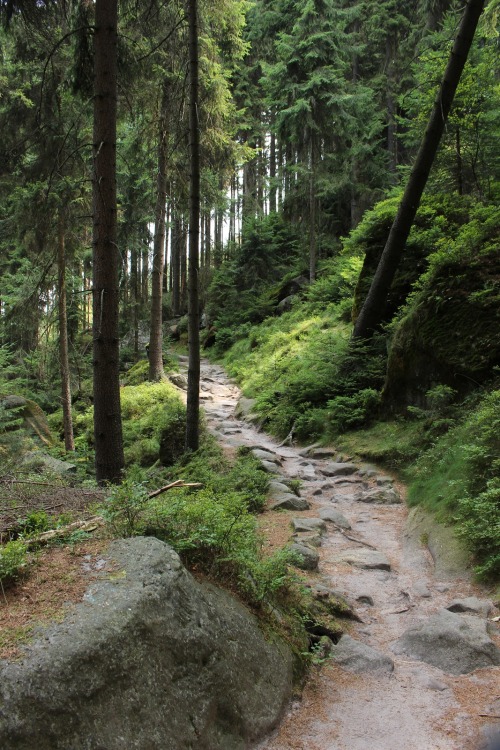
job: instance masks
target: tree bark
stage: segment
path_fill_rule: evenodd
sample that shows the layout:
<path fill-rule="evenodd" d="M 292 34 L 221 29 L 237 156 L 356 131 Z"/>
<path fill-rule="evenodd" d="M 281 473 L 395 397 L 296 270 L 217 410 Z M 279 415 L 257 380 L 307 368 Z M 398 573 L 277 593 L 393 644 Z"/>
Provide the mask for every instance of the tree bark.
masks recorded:
<path fill-rule="evenodd" d="M 182 233 L 181 228 L 181 220 L 177 209 L 173 208 L 172 213 L 173 220 L 172 224 L 171 243 L 171 270 L 172 282 L 171 286 L 172 296 L 172 312 L 174 317 L 180 316 L 180 255 L 181 237 Z"/>
<path fill-rule="evenodd" d="M 61 384 L 61 396 L 63 415 L 64 441 L 66 451 L 75 451 L 71 405 L 71 393 L 68 336 L 67 313 L 66 272 L 65 243 L 65 235 L 64 218 L 60 214 L 58 229 L 58 290 L 59 346 Z"/>
<path fill-rule="evenodd" d="M 484 6 L 484 0 L 469 0 L 465 10 L 429 121 L 407 185 L 368 294 L 354 327 L 353 338 L 366 339 L 370 337 L 382 319 L 388 293 L 398 266 L 431 169 L 473 39 L 476 28 Z"/>
<path fill-rule="evenodd" d="M 190 188 L 189 245 L 188 308 L 188 345 L 189 349 L 188 372 L 186 435 L 186 450 L 196 451 L 199 446 L 199 395 L 200 373 L 199 314 L 199 291 L 198 287 L 199 271 L 199 233 L 200 211 L 200 157 L 198 107 L 199 103 L 198 93 L 199 83 L 197 7 L 197 0 L 188 0 L 189 46 L 190 62 L 189 67 L 190 89 L 189 112 L 190 148 Z"/>
<path fill-rule="evenodd" d="M 275 213 L 277 209 L 276 202 L 277 197 L 276 174 L 276 140 L 275 133 L 271 131 L 270 138 L 270 146 L 269 169 L 269 213 Z"/>
<path fill-rule="evenodd" d="M 163 362 L 162 298 L 163 294 L 163 276 L 165 251 L 167 179 L 166 181 L 167 153 L 167 132 L 168 84 L 165 80 L 163 90 L 159 123 L 158 142 L 157 188 L 155 215 L 155 228 L 153 252 L 151 300 L 151 317 L 149 347 L 149 381 L 160 381 L 164 374 Z"/>
<path fill-rule="evenodd" d="M 94 416 L 95 461 L 97 481 L 101 484 L 108 482 L 120 482 L 124 463 L 120 399 L 118 314 L 119 306 L 119 256 L 117 242 L 116 161 L 117 71 L 117 0 L 95 0 L 94 54 L 93 207 L 93 324 Z"/>

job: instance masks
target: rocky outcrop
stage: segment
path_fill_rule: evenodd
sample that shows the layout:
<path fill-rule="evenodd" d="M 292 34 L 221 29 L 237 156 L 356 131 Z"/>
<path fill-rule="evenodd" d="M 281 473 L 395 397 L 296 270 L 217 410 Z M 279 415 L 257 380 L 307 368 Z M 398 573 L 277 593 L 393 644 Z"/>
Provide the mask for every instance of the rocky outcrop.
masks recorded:
<path fill-rule="evenodd" d="M 44 632 L 27 650 L 22 662 L 0 664 L 0 746 L 5 750 L 125 750 L 243 750 L 274 727 L 292 690 L 292 655 L 283 643 L 266 639 L 253 616 L 229 594 L 209 585 L 196 582 L 170 547 L 156 539 L 138 538 L 112 543 L 108 551 L 114 570 L 89 588 L 83 602 L 61 623 Z"/>

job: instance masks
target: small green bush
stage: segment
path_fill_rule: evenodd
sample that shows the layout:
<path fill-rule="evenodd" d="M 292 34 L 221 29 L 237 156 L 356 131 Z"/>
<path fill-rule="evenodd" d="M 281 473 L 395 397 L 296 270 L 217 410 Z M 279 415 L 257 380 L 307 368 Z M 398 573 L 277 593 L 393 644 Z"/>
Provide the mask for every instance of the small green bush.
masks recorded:
<path fill-rule="evenodd" d="M 120 485 L 113 486 L 103 505 L 99 510 L 114 535 L 120 537 L 129 537 L 141 533 L 143 516 L 148 498 L 148 494 L 143 473 L 136 467 L 132 467 Z"/>
<path fill-rule="evenodd" d="M 11 541 L 0 547 L 0 582 L 2 586 L 9 584 L 19 576 L 26 564 L 27 558 L 27 552 L 25 544 L 21 541 Z"/>

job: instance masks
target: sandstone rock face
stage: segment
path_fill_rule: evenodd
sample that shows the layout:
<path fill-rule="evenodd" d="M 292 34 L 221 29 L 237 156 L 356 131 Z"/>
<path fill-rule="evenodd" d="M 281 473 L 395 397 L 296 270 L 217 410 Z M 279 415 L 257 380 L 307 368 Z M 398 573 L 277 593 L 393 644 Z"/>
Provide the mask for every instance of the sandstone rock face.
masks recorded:
<path fill-rule="evenodd" d="M 116 572 L 89 587 L 85 600 L 61 624 L 53 626 L 29 647 L 22 662 L 0 663 L 0 746 L 5 750 L 189 750 L 243 750 L 274 727 L 290 694 L 292 683 L 292 655 L 283 644 L 266 640 L 253 616 L 229 594 L 209 585 L 197 583 L 181 564 L 177 555 L 165 544 L 155 539 L 138 538 L 111 543 L 109 555 L 116 563 Z"/>

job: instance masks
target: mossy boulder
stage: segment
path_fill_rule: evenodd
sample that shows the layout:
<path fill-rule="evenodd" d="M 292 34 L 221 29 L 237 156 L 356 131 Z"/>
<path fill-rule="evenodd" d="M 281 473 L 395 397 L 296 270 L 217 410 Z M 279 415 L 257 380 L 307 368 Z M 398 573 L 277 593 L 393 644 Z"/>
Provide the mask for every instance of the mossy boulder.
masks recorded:
<path fill-rule="evenodd" d="M 497 244 L 476 255 L 450 259 L 441 263 L 431 270 L 421 290 L 412 301 L 396 329 L 390 349 L 384 395 L 384 404 L 395 412 L 409 405 L 427 408 L 426 392 L 438 384 L 450 386 L 461 396 L 491 378 L 493 367 L 500 365 L 500 238 Z"/>
<path fill-rule="evenodd" d="M 383 320 L 388 322 L 405 302 L 415 283 L 427 268 L 429 256 L 436 251 L 442 241 L 457 234 L 458 228 L 467 223 L 470 215 L 470 200 L 466 198 L 433 195 L 423 199 L 406 245 L 403 259 L 400 264 L 388 295 Z M 351 252 L 366 254 L 355 292 L 352 316 L 356 320 L 367 295 L 396 214 L 400 199 L 396 197 L 381 202 L 371 211 L 367 213 L 357 229 L 352 233 L 347 243 L 347 249 Z"/>

